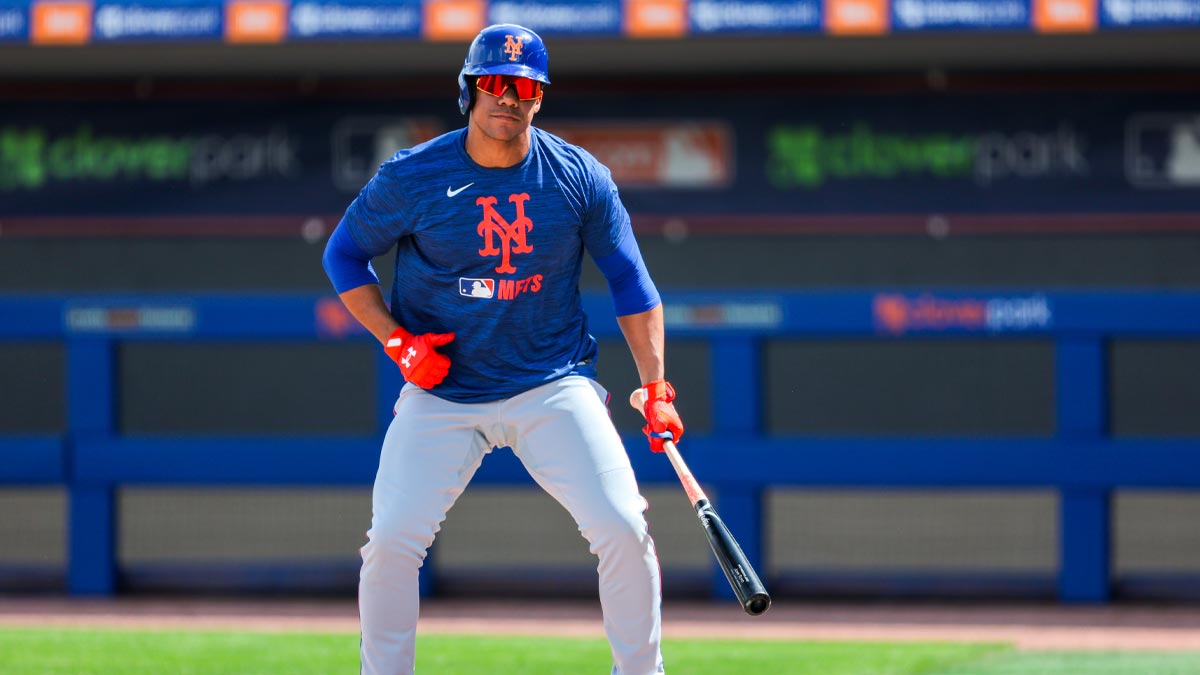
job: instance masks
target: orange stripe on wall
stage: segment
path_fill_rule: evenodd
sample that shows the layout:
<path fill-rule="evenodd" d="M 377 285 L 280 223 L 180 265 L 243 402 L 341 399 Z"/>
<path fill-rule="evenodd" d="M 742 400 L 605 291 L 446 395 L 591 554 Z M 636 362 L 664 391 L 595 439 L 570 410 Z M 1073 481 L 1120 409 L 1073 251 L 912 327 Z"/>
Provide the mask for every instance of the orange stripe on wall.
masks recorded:
<path fill-rule="evenodd" d="M 623 29 L 626 36 L 640 38 L 675 38 L 684 36 L 688 32 L 689 20 L 687 0 L 625 0 L 624 7 Z"/>
<path fill-rule="evenodd" d="M 93 6 L 91 2 L 64 0 L 63 1 L 37 2 L 31 6 L 31 43 L 39 45 L 80 45 L 89 43 L 92 31 Z"/>
<path fill-rule="evenodd" d="M 485 27 L 487 15 L 485 0 L 426 0 L 423 7 L 422 33 L 426 39 L 436 41 L 470 41 Z"/>
<path fill-rule="evenodd" d="M 1098 13 L 1097 0 L 1033 0 L 1033 24 L 1036 31 L 1049 33 L 1076 32 L 1095 32 L 1098 24 Z"/>
<path fill-rule="evenodd" d="M 225 38 L 228 43 L 278 43 L 283 41 L 287 35 L 288 21 L 288 3 L 282 0 L 232 0 L 226 4 L 225 23 Z"/>
<path fill-rule="evenodd" d="M 881 35 L 888 32 L 890 23 L 888 0 L 826 0 L 825 26 L 828 33 L 836 35 Z"/>

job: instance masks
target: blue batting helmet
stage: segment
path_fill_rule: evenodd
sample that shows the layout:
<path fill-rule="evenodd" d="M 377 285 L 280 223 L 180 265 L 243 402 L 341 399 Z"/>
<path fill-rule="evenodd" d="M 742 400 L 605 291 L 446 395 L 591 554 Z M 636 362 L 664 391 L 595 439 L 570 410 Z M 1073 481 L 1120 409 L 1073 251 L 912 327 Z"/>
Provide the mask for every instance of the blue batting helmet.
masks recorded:
<path fill-rule="evenodd" d="M 548 85 L 548 53 L 542 40 L 534 31 L 515 24 L 497 24 L 485 28 L 473 39 L 458 78 L 460 111 L 464 114 L 470 109 L 474 95 L 473 88 L 467 78 L 493 74 L 526 77 Z"/>

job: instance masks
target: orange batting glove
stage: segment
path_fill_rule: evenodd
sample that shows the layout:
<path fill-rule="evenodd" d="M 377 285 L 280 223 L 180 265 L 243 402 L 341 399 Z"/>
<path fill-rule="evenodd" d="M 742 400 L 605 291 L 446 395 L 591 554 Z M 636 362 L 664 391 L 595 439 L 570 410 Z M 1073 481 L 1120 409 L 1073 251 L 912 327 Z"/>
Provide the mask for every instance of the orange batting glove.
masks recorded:
<path fill-rule="evenodd" d="M 400 326 L 389 337 L 385 344 L 385 351 L 398 365 L 405 379 L 423 389 L 430 389 L 441 383 L 448 373 L 451 363 L 450 358 L 434 350 L 451 342 L 455 337 L 455 333 L 413 335 Z"/>
<path fill-rule="evenodd" d="M 665 380 L 656 380 L 641 387 L 644 394 L 643 413 L 648 424 L 643 429 L 649 440 L 650 447 L 653 452 L 664 452 L 663 442 L 668 439 L 678 442 L 684 433 L 683 424 L 672 402 L 675 398 L 676 394 L 672 386 Z"/>

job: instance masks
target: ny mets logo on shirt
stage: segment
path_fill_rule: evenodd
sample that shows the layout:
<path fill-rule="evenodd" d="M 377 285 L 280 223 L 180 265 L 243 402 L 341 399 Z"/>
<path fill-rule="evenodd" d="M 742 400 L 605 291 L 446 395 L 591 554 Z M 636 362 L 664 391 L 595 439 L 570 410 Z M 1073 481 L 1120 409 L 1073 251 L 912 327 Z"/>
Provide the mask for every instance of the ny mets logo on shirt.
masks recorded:
<path fill-rule="evenodd" d="M 526 236 L 533 227 L 533 221 L 525 215 L 524 204 L 531 197 L 526 193 L 510 195 L 508 201 L 516 204 L 516 217 L 510 224 L 494 207 L 498 198 L 491 196 L 477 198 L 476 203 L 484 208 L 483 218 L 478 225 L 477 233 L 484 238 L 485 246 L 477 252 L 483 257 L 500 256 L 500 265 L 495 268 L 496 273 L 507 274 L 514 274 L 518 271 L 511 263 L 512 254 L 530 253 L 535 249 L 527 243 Z M 500 241 L 500 247 L 495 246 L 497 236 Z"/>
<path fill-rule="evenodd" d="M 506 35 L 504 50 L 508 56 L 510 61 L 518 61 L 522 53 L 523 47 L 523 36 L 519 37 L 515 37 L 512 35 Z"/>
<path fill-rule="evenodd" d="M 497 198 L 493 196 L 479 197 L 475 203 L 483 208 L 483 217 L 477 228 L 478 234 L 484 238 L 484 248 L 477 250 L 481 257 L 500 256 L 500 264 L 494 270 L 501 274 L 516 274 L 517 269 L 512 263 L 512 255 L 533 252 L 534 248 L 527 240 L 527 235 L 533 228 L 533 222 L 525 213 L 525 204 L 530 198 L 529 193 L 511 194 L 507 201 L 515 205 L 515 219 L 510 222 L 496 210 Z M 536 274 L 523 279 L 501 279 L 497 285 L 493 279 L 460 278 L 460 296 L 489 299 L 512 300 L 524 293 L 537 293 L 541 291 L 543 275 Z"/>

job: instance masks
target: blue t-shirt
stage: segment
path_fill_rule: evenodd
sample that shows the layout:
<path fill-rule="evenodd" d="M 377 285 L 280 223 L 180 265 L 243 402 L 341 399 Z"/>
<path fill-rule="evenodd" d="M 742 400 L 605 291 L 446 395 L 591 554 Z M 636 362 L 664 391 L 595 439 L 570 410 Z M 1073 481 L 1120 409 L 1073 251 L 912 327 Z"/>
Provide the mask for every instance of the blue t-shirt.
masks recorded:
<path fill-rule="evenodd" d="M 439 350 L 451 357 L 449 376 L 430 393 L 458 402 L 482 402 L 506 398 L 572 373 L 594 377 L 598 346 L 588 330 L 578 288 L 584 249 L 597 259 L 635 244 L 629 218 L 607 168 L 584 150 L 531 126 L 531 148 L 522 162 L 510 168 L 486 168 L 475 163 L 465 151 L 466 129 L 451 132 L 397 154 L 382 167 L 351 204 L 342 222 L 362 250 L 374 258 L 397 246 L 390 310 L 398 323 L 414 334 L 454 332 L 457 339 Z M 641 311 L 652 309 L 658 302 L 654 296 Z"/>

